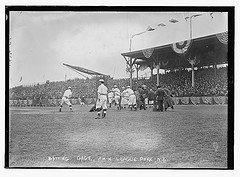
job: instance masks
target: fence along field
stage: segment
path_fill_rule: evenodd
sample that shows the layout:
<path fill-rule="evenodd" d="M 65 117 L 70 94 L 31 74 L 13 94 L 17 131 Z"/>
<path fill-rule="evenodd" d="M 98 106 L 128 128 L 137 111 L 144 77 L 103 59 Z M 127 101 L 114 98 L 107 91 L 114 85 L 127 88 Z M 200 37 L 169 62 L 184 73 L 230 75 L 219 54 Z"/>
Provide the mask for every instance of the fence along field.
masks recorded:
<path fill-rule="evenodd" d="M 209 97 L 205 96 L 207 97 L 174 97 L 173 99 L 175 104 L 178 105 L 188 105 L 195 104 L 193 105 L 206 104 L 210 104 L 208 105 L 215 104 L 227 104 L 228 100 L 228 97 L 224 96 L 219 96 Z M 28 99 L 30 100 L 9 100 L 9 105 L 12 106 L 24 106 L 22 107 L 29 106 L 59 106 L 61 102 L 61 99 L 42 99 L 41 101 L 37 100 L 39 101 Z M 88 104 L 94 104 L 96 100 L 95 98 L 85 98 L 85 100 L 84 104 L 90 105 Z M 74 105 L 82 104 L 83 103 L 81 99 L 70 99 L 71 103 Z"/>

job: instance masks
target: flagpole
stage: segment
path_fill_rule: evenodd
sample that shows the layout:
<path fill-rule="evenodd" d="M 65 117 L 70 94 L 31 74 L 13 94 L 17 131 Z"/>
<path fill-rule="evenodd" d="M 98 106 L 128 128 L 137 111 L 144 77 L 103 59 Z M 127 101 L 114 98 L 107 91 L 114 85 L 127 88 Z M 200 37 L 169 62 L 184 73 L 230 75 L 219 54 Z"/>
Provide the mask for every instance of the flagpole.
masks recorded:
<path fill-rule="evenodd" d="M 190 40 L 192 40 L 192 30 L 193 32 L 192 27 L 192 18 L 194 18 L 203 15 L 201 14 L 196 14 L 189 17 L 186 17 L 185 19 L 187 20 L 189 18 L 190 22 L 188 23 L 190 23 L 189 25 L 190 31 L 189 29 L 190 33 Z M 192 87 L 195 87 L 194 70 L 194 65 L 192 65 Z"/>
<path fill-rule="evenodd" d="M 152 31 L 156 29 L 150 27 L 149 25 L 148 27 L 145 31 L 138 33 L 135 34 L 130 37 L 130 45 L 129 49 L 131 53 L 132 49 L 132 40 L 134 36 L 135 38 L 135 36 L 143 34 L 149 31 Z M 130 57 L 129 61 L 130 65 L 129 63 L 130 69 L 130 87 L 131 89 L 133 85 L 132 82 L 132 70 L 133 64 L 132 59 L 130 56 L 129 59 Z"/>

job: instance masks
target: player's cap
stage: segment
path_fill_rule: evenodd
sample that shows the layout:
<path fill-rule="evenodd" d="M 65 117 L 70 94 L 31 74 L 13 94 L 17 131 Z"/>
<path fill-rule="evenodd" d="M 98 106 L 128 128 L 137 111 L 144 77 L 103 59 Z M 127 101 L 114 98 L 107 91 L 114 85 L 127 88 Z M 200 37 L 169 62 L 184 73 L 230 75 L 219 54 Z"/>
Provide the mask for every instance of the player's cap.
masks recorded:
<path fill-rule="evenodd" d="M 102 79 L 98 80 L 101 82 L 104 82 L 104 80 Z"/>
<path fill-rule="evenodd" d="M 124 85 L 122 88 L 123 89 L 125 89 Z"/>
<path fill-rule="evenodd" d="M 71 89 L 70 85 L 68 88 L 69 89 Z"/>
<path fill-rule="evenodd" d="M 130 86 L 127 86 L 127 88 L 130 88 Z"/>
<path fill-rule="evenodd" d="M 117 88 L 117 85 L 114 85 L 114 88 Z"/>

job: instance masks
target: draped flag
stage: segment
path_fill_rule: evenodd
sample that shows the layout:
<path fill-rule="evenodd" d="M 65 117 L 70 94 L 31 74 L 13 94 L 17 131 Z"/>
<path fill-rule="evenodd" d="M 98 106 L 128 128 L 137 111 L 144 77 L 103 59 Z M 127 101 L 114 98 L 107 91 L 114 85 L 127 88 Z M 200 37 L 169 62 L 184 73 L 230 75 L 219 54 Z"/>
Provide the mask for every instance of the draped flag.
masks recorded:
<path fill-rule="evenodd" d="M 161 24 L 158 24 L 158 26 L 163 26 L 161 27 L 167 26 L 163 23 L 159 23 Z"/>
<path fill-rule="evenodd" d="M 177 23 L 179 21 L 175 19 L 171 19 L 171 20 L 168 21 L 172 23 Z"/>
<path fill-rule="evenodd" d="M 155 30 L 155 29 L 149 26 L 148 27 L 146 30 L 147 31 L 151 31 Z"/>
<path fill-rule="evenodd" d="M 142 50 L 143 54 L 146 58 L 150 58 L 154 50 L 154 48 L 149 48 L 151 49 L 146 49 Z"/>
<path fill-rule="evenodd" d="M 175 43 L 172 44 L 172 48 L 174 51 L 175 52 L 179 54 L 183 54 L 187 52 L 190 48 L 191 44 L 191 40 L 185 40 L 187 41 L 183 41 Z"/>
<path fill-rule="evenodd" d="M 217 39 L 222 43 L 226 45 L 228 44 L 228 30 L 227 32 L 223 32 L 223 33 L 216 34 Z"/>

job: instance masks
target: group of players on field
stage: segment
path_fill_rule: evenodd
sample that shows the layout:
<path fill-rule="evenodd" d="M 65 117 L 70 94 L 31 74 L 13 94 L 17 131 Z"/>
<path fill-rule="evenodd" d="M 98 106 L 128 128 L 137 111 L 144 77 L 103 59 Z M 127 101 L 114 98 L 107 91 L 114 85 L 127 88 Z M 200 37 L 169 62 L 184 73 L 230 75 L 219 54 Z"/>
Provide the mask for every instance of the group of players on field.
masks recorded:
<path fill-rule="evenodd" d="M 148 92 L 146 85 L 139 86 L 137 90 L 133 91 L 128 85 L 127 88 L 123 87 L 122 88 L 120 92 L 120 89 L 116 87 L 118 86 L 114 84 L 114 88 L 109 91 L 108 92 L 108 88 L 104 85 L 104 81 L 105 80 L 101 79 L 99 80 L 100 84 L 97 91 L 97 100 L 95 105 L 91 108 L 90 112 L 97 111 L 98 117 L 95 119 L 100 119 L 106 117 L 107 105 L 108 102 L 110 109 L 114 103 L 118 110 L 129 108 L 136 111 L 138 109 L 137 108 L 146 110 L 146 102 L 153 106 L 153 111 L 161 111 L 161 113 L 164 109 L 166 112 L 169 106 L 173 109 L 174 109 L 173 105 L 174 105 L 171 92 L 166 88 L 162 88 L 159 86 L 157 86 L 157 90 L 154 92 L 151 88 Z M 63 103 L 66 103 L 69 107 L 71 112 L 72 110 L 72 106 L 69 100 L 72 94 L 71 89 L 71 87 L 67 87 L 69 88 L 65 91 L 61 102 L 59 111 L 61 112 L 61 110 Z"/>

